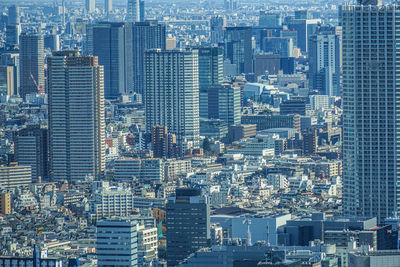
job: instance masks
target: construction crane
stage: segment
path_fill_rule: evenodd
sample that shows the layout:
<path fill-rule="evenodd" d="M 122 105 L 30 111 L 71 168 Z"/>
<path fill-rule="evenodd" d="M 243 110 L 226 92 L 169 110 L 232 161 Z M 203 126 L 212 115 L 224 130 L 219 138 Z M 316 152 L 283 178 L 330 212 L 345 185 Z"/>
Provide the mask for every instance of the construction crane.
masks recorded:
<path fill-rule="evenodd" d="M 30 76 L 34 84 L 38 91 L 38 93 L 42 94 L 44 93 L 43 88 L 40 88 L 40 87 L 37 83 L 32 73 L 30 73 Z"/>

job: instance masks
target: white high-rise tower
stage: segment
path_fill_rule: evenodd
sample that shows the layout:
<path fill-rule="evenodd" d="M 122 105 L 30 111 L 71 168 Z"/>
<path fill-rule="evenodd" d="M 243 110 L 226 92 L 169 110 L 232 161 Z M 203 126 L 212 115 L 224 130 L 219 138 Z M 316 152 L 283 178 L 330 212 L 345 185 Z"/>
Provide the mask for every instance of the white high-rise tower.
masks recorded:
<path fill-rule="evenodd" d="M 383 222 L 385 218 L 391 216 L 394 211 L 399 212 L 400 194 L 400 48 L 400 6 L 396 4 L 383 5 L 378 1 L 360 1 L 358 5 L 346 4 L 342 6 L 343 44 L 343 167 L 343 207 L 345 215 L 370 216 L 376 216 L 379 222 Z"/>

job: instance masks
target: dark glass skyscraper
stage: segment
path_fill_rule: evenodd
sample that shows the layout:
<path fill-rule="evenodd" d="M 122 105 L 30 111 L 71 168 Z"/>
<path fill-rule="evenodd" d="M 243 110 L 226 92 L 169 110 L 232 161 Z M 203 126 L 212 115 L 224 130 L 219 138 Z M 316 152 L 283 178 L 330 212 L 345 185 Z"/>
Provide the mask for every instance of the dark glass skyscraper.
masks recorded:
<path fill-rule="evenodd" d="M 149 49 L 158 48 L 165 50 L 166 42 L 166 32 L 165 25 L 159 23 L 155 20 L 149 20 L 142 22 L 136 22 L 133 26 L 133 67 L 134 87 L 134 91 L 143 95 L 144 93 L 144 52 Z"/>
<path fill-rule="evenodd" d="M 168 266 L 177 266 L 179 262 L 198 250 L 203 247 L 206 247 L 210 238 L 210 210 L 207 198 L 201 194 L 201 189 L 180 188 L 176 190 L 176 195 L 168 198 L 166 209 L 166 223 L 167 245 L 167 262 Z"/>
<path fill-rule="evenodd" d="M 250 27 L 227 27 L 225 31 L 224 39 L 225 47 L 225 58 L 230 59 L 231 63 L 236 65 L 236 74 L 248 73 L 252 73 L 252 31 Z"/>
<path fill-rule="evenodd" d="M 21 34 L 20 39 L 20 96 L 25 98 L 26 94 L 36 93 L 40 90 L 44 90 L 44 40 L 42 35 L 34 34 Z"/>
<path fill-rule="evenodd" d="M 88 52 L 93 55 L 98 57 L 99 61 L 99 64 L 104 66 L 104 78 L 105 98 L 116 98 L 122 94 L 126 94 L 133 91 L 133 81 L 132 32 L 132 23 L 115 23 L 103 22 L 98 24 L 90 25 L 87 32 Z"/>

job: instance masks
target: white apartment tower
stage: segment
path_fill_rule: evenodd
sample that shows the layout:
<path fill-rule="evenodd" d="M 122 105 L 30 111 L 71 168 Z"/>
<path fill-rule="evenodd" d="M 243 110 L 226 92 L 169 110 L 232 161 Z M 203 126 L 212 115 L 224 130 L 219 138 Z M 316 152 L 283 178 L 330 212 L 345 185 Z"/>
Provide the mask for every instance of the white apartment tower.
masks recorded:
<path fill-rule="evenodd" d="M 155 49 L 145 52 L 145 97 L 146 119 L 146 131 L 151 134 L 153 126 L 167 126 L 169 132 L 176 135 L 178 145 L 185 143 L 192 147 L 199 147 L 199 87 L 198 64 L 198 50 L 187 50 L 183 51 L 179 50 L 165 51 L 158 49 Z"/>
<path fill-rule="evenodd" d="M 400 33 L 400 6 L 396 4 L 383 5 L 378 1 L 363 1 L 359 0 L 357 5 L 349 4 L 342 5 L 343 45 L 343 188 L 343 204 L 344 214 L 348 216 L 376 216 L 381 223 L 395 211 L 399 212 L 400 196 Z"/>
<path fill-rule="evenodd" d="M 80 56 L 79 52 L 63 51 L 65 52 L 54 52 L 52 57 L 48 57 L 48 86 L 49 116 L 50 172 L 53 180 L 66 180 L 74 181 L 84 179 L 87 175 L 96 177 L 100 176 L 105 168 L 105 143 L 104 95 L 103 66 L 99 66 L 97 57 L 89 56 Z"/>

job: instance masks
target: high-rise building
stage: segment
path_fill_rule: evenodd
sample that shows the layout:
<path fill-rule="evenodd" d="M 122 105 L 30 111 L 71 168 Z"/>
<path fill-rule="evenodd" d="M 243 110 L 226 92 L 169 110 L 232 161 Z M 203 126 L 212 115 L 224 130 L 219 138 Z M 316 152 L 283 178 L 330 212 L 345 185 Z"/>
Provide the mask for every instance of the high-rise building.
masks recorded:
<path fill-rule="evenodd" d="M 9 193 L 4 193 L 0 194 L 0 214 L 5 215 L 7 215 L 11 214 L 11 194 Z"/>
<path fill-rule="evenodd" d="M 156 227 L 150 227 L 143 224 L 138 225 L 138 266 L 150 265 L 151 261 L 157 259 L 158 253 L 158 236 L 157 232 L 158 232 Z"/>
<path fill-rule="evenodd" d="M 201 48 L 196 48 L 198 51 L 199 78 L 199 89 L 205 89 L 210 87 L 221 83 L 223 79 L 223 49 L 219 47 L 199 47 Z"/>
<path fill-rule="evenodd" d="M 198 50 L 190 50 L 180 51 L 176 50 L 170 51 L 163 51 L 159 49 L 150 50 L 145 53 L 145 97 L 146 119 L 146 129 L 148 133 L 151 133 L 154 126 L 167 126 L 169 132 L 176 135 L 178 146 L 182 147 L 184 143 L 192 147 L 199 147 L 199 89 L 198 66 Z"/>
<path fill-rule="evenodd" d="M 289 29 L 289 30 L 296 31 L 297 33 L 297 44 L 296 46 L 304 53 L 308 52 L 308 40 L 310 36 L 314 34 L 318 27 L 321 23 L 321 19 L 295 19 L 288 25 Z"/>
<path fill-rule="evenodd" d="M 200 109 L 200 113 L 201 117 L 211 119 L 219 119 L 224 121 L 228 126 L 242 123 L 241 122 L 241 92 L 240 87 L 233 86 L 229 84 L 219 84 L 208 87 L 210 88 L 201 90 L 200 101 L 201 102 Z"/>
<path fill-rule="evenodd" d="M 97 235 L 96 250 L 98 261 L 98 267 L 115 266 L 126 266 L 133 267 L 138 266 L 137 258 L 138 248 L 137 236 L 138 226 L 136 221 L 128 218 L 118 218 L 114 219 L 110 219 L 97 222 Z"/>
<path fill-rule="evenodd" d="M 99 66 L 97 57 L 89 56 L 82 56 L 77 52 L 53 52 L 53 56 L 48 58 L 48 80 L 49 122 L 50 164 L 51 176 L 53 180 L 77 180 L 84 179 L 86 175 L 97 177 L 101 175 L 105 167 L 105 144 L 104 139 L 105 135 L 104 100 L 103 66 Z"/>
<path fill-rule="evenodd" d="M 19 8 L 17 5 L 13 5 L 9 7 L 8 12 L 8 24 L 10 24 L 15 25 L 20 23 L 20 19 Z"/>
<path fill-rule="evenodd" d="M 101 23 L 88 26 L 87 40 L 88 46 L 88 52 L 93 55 L 98 57 L 99 65 L 104 66 L 104 88 L 105 98 L 116 98 L 123 94 L 131 93 L 133 89 L 133 65 L 132 48 L 132 27 L 130 23 L 121 23 L 103 22 Z"/>
<path fill-rule="evenodd" d="M 14 90 L 11 95 L 18 95 L 18 90 L 20 86 L 20 74 L 19 76 L 20 66 L 19 55 L 18 51 L 9 51 L 4 53 L 0 54 L 0 66 L 11 66 L 13 69 L 13 76 L 14 80 L 13 82 Z M 2 91 L 3 92 L 5 92 L 4 86 L 3 84 Z M 5 76 L 3 76 L 3 81 L 6 81 Z M 8 84 L 9 75 L 7 78 L 7 82 Z M 7 85 L 8 89 L 10 85 Z M 3 67 L 3 71 L 5 70 Z"/>
<path fill-rule="evenodd" d="M 291 38 L 281 37 L 264 37 L 262 41 L 262 47 L 261 47 L 264 52 L 278 54 L 282 57 L 292 57 L 293 55 L 293 41 Z"/>
<path fill-rule="evenodd" d="M 60 39 L 58 34 L 49 34 L 44 36 L 44 46 L 45 48 L 50 50 L 51 51 L 59 51 L 60 49 Z"/>
<path fill-rule="evenodd" d="M 13 66 L 8 66 L 0 65 L 0 96 L 8 96 L 17 95 L 17 91 L 15 81 L 15 77 L 14 77 L 16 74 L 14 69 Z"/>
<path fill-rule="evenodd" d="M 259 18 L 259 26 L 268 27 L 278 27 L 282 26 L 282 14 L 280 13 L 269 13 L 264 11 L 260 11 Z"/>
<path fill-rule="evenodd" d="M 331 27 L 323 28 L 322 27 L 316 32 L 317 33 L 309 38 L 309 49 L 308 53 L 309 57 L 309 89 L 317 90 L 322 94 L 333 96 L 340 96 L 340 54 L 341 52 L 339 40 L 339 36 L 335 34 L 335 28 Z"/>
<path fill-rule="evenodd" d="M 143 95 L 144 93 L 144 52 L 149 49 L 158 48 L 165 50 L 166 48 L 166 29 L 165 25 L 159 23 L 155 20 L 149 20 L 147 21 L 134 23 L 133 30 L 133 63 L 134 91 Z"/>
<path fill-rule="evenodd" d="M 105 7 L 105 12 L 107 15 L 108 16 L 110 12 L 111 12 L 113 8 L 112 4 L 112 0 L 105 0 L 105 5 L 104 9 Z"/>
<path fill-rule="evenodd" d="M 153 127 L 152 136 L 152 141 L 153 157 L 156 158 L 176 158 L 178 155 L 178 150 L 176 142 L 176 136 L 173 134 L 169 134 L 168 132 L 168 128 L 165 126 L 155 126 Z"/>
<path fill-rule="evenodd" d="M 32 181 L 31 171 L 31 167 L 30 166 L 26 166 L 18 165 L 17 163 L 13 163 L 9 166 L 0 167 L 0 189 L 12 189 L 26 187 L 30 185 Z"/>
<path fill-rule="evenodd" d="M 253 72 L 252 71 L 252 31 L 250 27 L 227 27 L 225 31 L 224 38 L 224 48 L 225 58 L 229 59 L 231 64 L 235 64 L 236 68 L 236 74 L 249 73 Z"/>
<path fill-rule="evenodd" d="M 17 46 L 19 45 L 20 26 L 19 24 L 8 24 L 6 27 L 6 48 L 12 49 Z"/>
<path fill-rule="evenodd" d="M 39 181 L 39 178 L 43 179 L 47 179 L 49 171 L 48 158 L 48 133 L 47 129 L 41 128 L 38 126 L 31 126 L 21 130 L 16 133 L 15 138 L 14 146 L 15 156 L 15 160 L 21 165 L 31 166 L 32 172 L 32 180 L 35 182 Z"/>
<path fill-rule="evenodd" d="M 127 5 L 127 17 L 126 21 L 131 22 L 137 22 L 142 21 L 144 20 L 145 12 L 144 7 L 145 9 L 145 4 L 143 0 L 128 0 Z"/>
<path fill-rule="evenodd" d="M 208 242 L 210 238 L 210 210 L 208 200 L 206 196 L 203 196 L 200 189 L 178 188 L 175 195 L 168 198 L 166 206 L 166 224 L 167 246 L 167 262 L 168 266 L 177 266 L 180 262 L 191 254 L 204 247 L 208 246 Z"/>
<path fill-rule="evenodd" d="M 224 0 L 224 6 L 227 11 L 231 11 L 236 10 L 237 6 L 237 1 L 239 0 Z"/>
<path fill-rule="evenodd" d="M 28 34 L 24 33 L 20 35 L 20 96 L 25 98 L 26 94 L 37 93 L 44 90 L 44 40 L 42 35 L 34 34 Z"/>
<path fill-rule="evenodd" d="M 215 16 L 210 19 L 210 40 L 211 44 L 215 44 L 222 43 L 224 38 L 224 30 L 226 26 L 226 20 L 224 16 Z"/>
<path fill-rule="evenodd" d="M 400 59 L 400 49 L 398 45 L 400 26 L 396 23 L 400 18 L 400 6 L 396 4 L 381 5 L 381 1 L 374 1 L 360 0 L 357 5 L 349 4 L 342 5 L 343 45 L 343 169 L 343 206 L 344 214 L 350 216 L 356 215 L 370 217 L 377 217 L 379 222 L 383 223 L 385 218 L 390 216 L 395 212 L 400 213 L 400 196 L 399 185 L 400 165 L 399 154 L 400 144 L 396 140 L 400 133 L 399 106 L 400 97 L 398 93 L 400 74 L 398 63 Z"/>
<path fill-rule="evenodd" d="M 89 12 L 90 13 L 95 11 L 95 0 L 85 0 L 85 4 L 86 12 Z"/>

